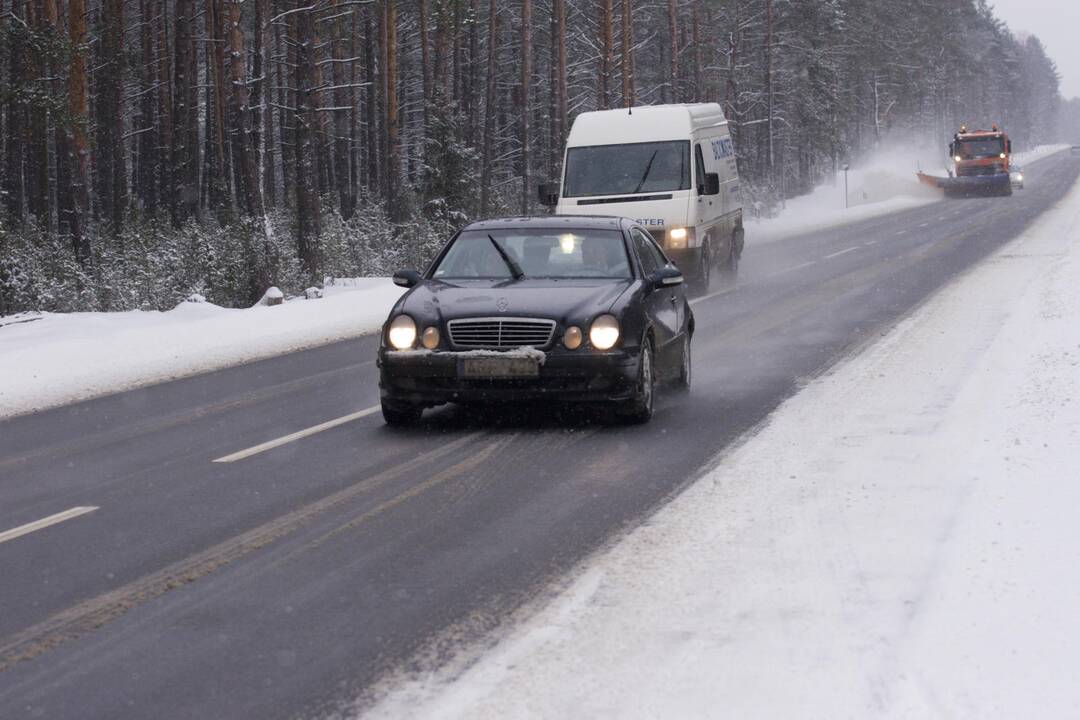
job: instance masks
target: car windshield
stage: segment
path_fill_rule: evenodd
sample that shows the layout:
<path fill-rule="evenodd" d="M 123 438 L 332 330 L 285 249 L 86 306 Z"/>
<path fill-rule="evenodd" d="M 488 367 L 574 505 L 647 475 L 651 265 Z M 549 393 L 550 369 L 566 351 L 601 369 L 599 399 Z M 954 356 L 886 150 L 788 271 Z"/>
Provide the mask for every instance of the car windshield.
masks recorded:
<path fill-rule="evenodd" d="M 690 189 L 690 145 L 688 141 L 657 142 L 579 147 L 568 149 L 565 182 L 565 197 L 577 197 L 664 192 Z"/>
<path fill-rule="evenodd" d="M 1001 139 L 996 139 L 959 141 L 956 146 L 958 155 L 963 158 L 968 159 L 997 156 L 1004 151 Z"/>
<path fill-rule="evenodd" d="M 626 279 L 632 276 L 622 232 L 615 230 L 576 229 L 506 229 L 497 231 L 462 231 L 435 268 L 433 278 L 443 280 L 480 279 L 514 279 L 516 265 L 525 278 L 597 278 Z"/>

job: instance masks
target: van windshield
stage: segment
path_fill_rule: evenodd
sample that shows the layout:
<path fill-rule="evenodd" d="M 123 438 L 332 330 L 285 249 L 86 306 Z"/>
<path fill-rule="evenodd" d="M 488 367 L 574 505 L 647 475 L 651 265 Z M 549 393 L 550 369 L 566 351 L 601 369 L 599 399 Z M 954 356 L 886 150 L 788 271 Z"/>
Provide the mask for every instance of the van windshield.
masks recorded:
<path fill-rule="evenodd" d="M 564 188 L 564 197 L 575 197 L 636 194 L 686 190 L 690 188 L 690 141 L 657 142 L 577 147 L 568 149 Z"/>

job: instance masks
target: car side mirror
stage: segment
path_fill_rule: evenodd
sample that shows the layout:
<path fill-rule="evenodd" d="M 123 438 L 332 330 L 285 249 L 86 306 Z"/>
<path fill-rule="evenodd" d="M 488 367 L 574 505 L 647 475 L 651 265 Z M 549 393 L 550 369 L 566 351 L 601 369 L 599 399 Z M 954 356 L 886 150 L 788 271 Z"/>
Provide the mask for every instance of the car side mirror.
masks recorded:
<path fill-rule="evenodd" d="M 1006 143 L 1006 149 L 1007 153 L 1011 154 L 1012 152 L 1012 143 L 1009 139 Z"/>
<path fill-rule="evenodd" d="M 396 272 L 393 276 L 393 280 L 394 284 L 400 287 L 409 288 L 416 286 L 422 281 L 422 277 L 417 271 L 409 269 L 404 269 Z"/>
<path fill-rule="evenodd" d="M 718 173 L 706 173 L 704 177 L 704 194 L 708 196 L 718 195 L 720 192 L 720 181 Z"/>
<path fill-rule="evenodd" d="M 675 265 L 668 265 L 654 272 L 652 280 L 656 287 L 673 287 L 683 284 L 684 278 L 680 270 Z"/>
<path fill-rule="evenodd" d="M 559 183 L 541 183 L 538 187 L 538 199 L 540 203 L 545 206 L 552 207 L 558 204 L 560 192 L 560 187 Z"/>

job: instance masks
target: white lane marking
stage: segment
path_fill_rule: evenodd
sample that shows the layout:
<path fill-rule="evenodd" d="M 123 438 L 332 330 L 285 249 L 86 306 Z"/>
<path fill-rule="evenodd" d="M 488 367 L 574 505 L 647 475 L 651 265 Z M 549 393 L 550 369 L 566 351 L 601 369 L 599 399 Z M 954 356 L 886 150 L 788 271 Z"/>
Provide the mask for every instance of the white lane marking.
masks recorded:
<path fill-rule="evenodd" d="M 905 229 L 901 229 L 903 230 L 899 230 L 896 234 L 898 236 L 906 234 L 908 231 Z"/>
<path fill-rule="evenodd" d="M 920 229 L 925 228 L 929 226 L 931 224 L 928 222 L 926 223 L 924 223 L 917 226 L 919 230 Z"/>
<path fill-rule="evenodd" d="M 877 243 L 879 241 L 875 240 L 869 240 L 864 243 L 865 246 L 871 246 Z"/>
<path fill-rule="evenodd" d="M 858 247 L 852 247 L 824 256 L 824 259 L 831 259 L 859 249 Z"/>
<path fill-rule="evenodd" d="M 705 300 L 706 300 L 733 292 L 737 288 L 729 288 L 692 299 L 689 302 L 690 305 L 694 305 Z"/>
<path fill-rule="evenodd" d="M 252 456 L 310 436 L 376 413 L 380 411 L 381 406 L 375 406 L 343 416 L 290 434 L 213 460 L 216 463 L 229 463 L 248 458 Z"/>
<path fill-rule="evenodd" d="M 813 265 L 817 263 L 817 261 L 811 261 L 804 263 L 778 271 L 767 276 L 768 278 L 772 278 L 800 269 Z"/>
<path fill-rule="evenodd" d="M 67 510 L 10 530 L 0 533 L 0 544 L 44 528 L 90 513 L 100 508 L 96 506 L 79 506 Z"/>

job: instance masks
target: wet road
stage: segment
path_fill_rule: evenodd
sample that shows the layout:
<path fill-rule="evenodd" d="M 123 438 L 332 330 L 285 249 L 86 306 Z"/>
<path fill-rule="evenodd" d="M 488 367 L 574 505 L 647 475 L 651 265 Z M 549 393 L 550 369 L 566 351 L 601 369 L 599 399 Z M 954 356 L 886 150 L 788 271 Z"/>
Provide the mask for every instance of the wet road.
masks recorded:
<path fill-rule="evenodd" d="M 848 226 L 755 245 L 751 228 L 738 285 L 696 299 L 695 386 L 690 395 L 664 395 L 651 424 L 640 427 L 611 426 L 568 412 L 538 410 L 472 415 L 453 407 L 430 411 L 421 428 L 391 432 L 373 409 L 378 400 L 374 337 L 370 337 L 0 422 L 0 717 L 99 718 L 311 717 L 338 710 L 402 663 L 437 662 L 440 654 L 481 636 L 599 547 L 633 526 L 704 471 L 724 448 L 754 427 L 802 384 L 903 317 L 936 289 L 1014 237 L 1067 192 L 1080 173 L 1080 159 L 1060 154 L 1026 167 L 1027 188 L 1013 197 L 945 201 Z"/>

